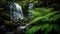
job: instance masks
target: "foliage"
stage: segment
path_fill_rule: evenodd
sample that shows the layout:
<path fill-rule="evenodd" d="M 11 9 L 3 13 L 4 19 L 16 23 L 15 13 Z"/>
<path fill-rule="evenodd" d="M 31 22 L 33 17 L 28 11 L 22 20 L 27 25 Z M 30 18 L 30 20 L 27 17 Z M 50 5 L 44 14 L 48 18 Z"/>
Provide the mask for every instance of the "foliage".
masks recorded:
<path fill-rule="evenodd" d="M 45 32 L 42 32 L 43 34 L 47 34 L 52 31 L 53 29 L 59 32 L 60 31 L 59 29 L 60 28 L 58 24 L 60 23 L 57 20 L 60 19 L 60 16 L 59 15 L 60 15 L 60 12 L 59 11 L 56 11 L 54 12 L 54 11 L 52 11 L 52 9 L 46 9 L 46 8 L 43 8 L 43 9 L 36 9 L 35 12 L 34 11 L 31 11 L 32 12 L 32 14 L 34 17 L 32 18 L 33 20 L 31 20 L 31 22 L 28 24 L 31 25 L 33 27 L 25 32 L 25 34 L 33 34 L 38 31 L 40 30 Z M 44 14 L 45 12 L 46 14 Z M 36 18 L 35 16 L 37 16 Z M 40 14 L 40 13 L 42 13 Z M 41 14 L 43 14 L 41 15 Z M 45 9 L 45 10 L 44 9 Z M 37 11 L 36 10 L 37 10 Z M 58 30 L 57 30 L 58 29 Z"/>
<path fill-rule="evenodd" d="M 34 34 L 37 31 L 41 30 L 42 32 L 38 32 L 43 34 L 48 34 L 49 32 L 52 31 L 53 29 L 59 32 L 59 26 L 54 24 L 42 24 L 42 25 L 37 25 L 32 27 L 31 29 L 28 30 L 28 31 L 27 30 L 25 34 Z M 44 32 L 43 32 L 44 31 Z"/>
<path fill-rule="evenodd" d="M 33 17 L 31 18 L 33 19 L 37 17 L 39 17 L 44 16 L 53 12 L 53 8 L 36 8 L 32 10 L 29 11 L 31 12 Z"/>
<path fill-rule="evenodd" d="M 39 31 L 40 33 L 42 32 L 42 34 L 47 34 L 50 32 L 54 29 L 55 30 L 57 31 L 60 32 L 60 29 L 59 29 L 60 28 L 60 25 L 59 22 L 60 22 L 60 14 L 59 14 L 60 12 L 52 10 L 54 9 L 57 10 L 57 9 L 60 10 L 59 8 L 60 8 L 59 0 L 57 0 L 55 1 L 55 0 L 48 0 L 47 2 L 46 0 L 12 0 L 12 1 L 16 2 L 16 1 L 20 1 L 18 2 L 22 6 L 23 9 L 27 9 L 25 8 L 26 7 L 26 4 L 27 2 L 32 2 L 35 3 L 35 5 L 37 5 L 35 6 L 35 9 L 29 11 L 32 13 L 32 18 L 31 18 L 31 22 L 29 23 L 29 26 L 33 27 L 26 31 L 25 34 L 34 34 Z M 7 24 L 11 26 L 15 26 L 16 24 L 15 24 L 10 20 L 10 18 L 9 18 L 10 16 L 8 15 L 8 13 L 5 13 L 6 11 L 4 11 L 4 9 L 6 6 L 5 5 L 6 0 L 0 0 L 0 18 L 3 18 L 3 20 L 5 24 Z M 46 7 L 52 7 L 52 8 L 46 8 Z M 36 6 L 40 8 L 36 8 Z M 37 3 L 34 2 L 37 1 Z M 60 33 L 57 33 L 60 34 Z M 1 11 L 1 10 L 3 10 Z M 5 12 L 3 13 L 3 12 Z M 29 20 L 27 19 L 27 20 Z M 13 24 L 11 25 L 11 24 Z M 39 30 L 41 30 L 39 31 Z M 40 31 L 42 31 L 40 32 Z M 37 33 L 37 34 L 39 34 Z M 9 1 L 9 0 L 8 0 Z M 45 8 L 44 7 L 45 7 Z M 24 19 L 25 20 L 25 19 Z"/>

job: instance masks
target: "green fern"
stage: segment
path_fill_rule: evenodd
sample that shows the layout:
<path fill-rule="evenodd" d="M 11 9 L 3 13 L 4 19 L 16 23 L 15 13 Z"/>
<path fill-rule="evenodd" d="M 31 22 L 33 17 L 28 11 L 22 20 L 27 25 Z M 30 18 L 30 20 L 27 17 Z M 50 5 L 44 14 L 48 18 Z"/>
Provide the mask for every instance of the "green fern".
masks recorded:
<path fill-rule="evenodd" d="M 54 24 L 57 23 L 57 21 L 60 18 L 60 12 L 57 11 L 57 12 L 53 12 L 53 11 L 51 11 L 50 9 L 47 10 L 47 9 L 44 8 L 44 9 L 41 9 L 41 10 L 40 9 L 36 9 L 35 11 L 32 12 L 34 17 L 32 18 L 33 20 L 31 20 L 31 22 L 28 24 L 31 25 L 33 27 L 26 31 L 25 34 L 33 34 L 38 31 L 40 30 L 45 32 L 43 32 L 43 34 L 47 34 L 50 32 L 54 29 L 55 30 L 57 31 L 60 32 L 60 29 L 59 29 L 60 28 L 58 24 Z M 38 14 L 41 13 L 42 15 Z M 38 13 L 37 15 L 36 13 Z M 44 13 L 46 13 L 45 15 Z M 35 16 L 37 16 L 36 18 Z M 52 23 L 54 23 L 53 25 Z M 44 9 L 46 9 L 44 10 Z M 41 24 L 41 23 L 43 23 Z M 39 10 L 40 10 L 40 11 Z M 50 11 L 49 10 L 50 10 Z M 36 12 L 35 11 L 36 11 Z M 44 12 L 45 11 L 45 12 Z M 35 12 L 35 13 L 34 12 Z M 43 13 L 44 12 L 44 13 Z M 39 16 L 38 16 L 39 15 Z M 50 24 L 51 23 L 51 24 Z M 33 24 L 34 24 L 34 25 Z M 33 25 L 33 26 L 32 25 Z"/>
<path fill-rule="evenodd" d="M 34 34 L 36 31 L 40 30 L 45 32 L 43 32 L 44 34 L 48 34 L 50 31 L 52 31 L 52 29 L 54 29 L 59 32 L 58 29 L 59 29 L 58 25 L 52 24 L 52 25 L 50 24 L 37 25 L 32 27 L 32 28 L 25 32 L 25 34 Z M 44 31 L 45 30 L 45 31 Z"/>

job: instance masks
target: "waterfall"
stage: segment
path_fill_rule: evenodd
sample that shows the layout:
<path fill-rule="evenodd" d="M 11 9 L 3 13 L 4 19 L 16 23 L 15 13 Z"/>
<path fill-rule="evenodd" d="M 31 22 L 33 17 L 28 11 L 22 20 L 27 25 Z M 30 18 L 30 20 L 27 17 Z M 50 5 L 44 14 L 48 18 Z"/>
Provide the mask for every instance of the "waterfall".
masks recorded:
<path fill-rule="evenodd" d="M 29 3 L 28 6 L 28 10 L 32 10 L 34 8 L 34 4 L 33 3 Z"/>
<path fill-rule="evenodd" d="M 31 18 L 32 16 L 32 12 L 31 14 L 30 10 L 34 9 L 34 3 L 29 3 L 28 5 L 28 9 L 29 15 L 28 13 L 29 16 L 27 17 Z"/>
<path fill-rule="evenodd" d="M 22 22 L 23 26 L 21 25 L 17 29 L 18 32 L 24 31 L 24 29 L 26 29 L 28 27 L 29 24 L 27 23 L 24 25 Z M 30 19 L 31 18 L 31 13 L 29 12 L 29 10 L 32 10 L 34 6 L 34 4 L 33 3 L 28 4 L 28 11 L 29 13 L 28 14 L 29 17 L 28 17 Z M 30 14 L 30 15 L 29 14 Z"/>
<path fill-rule="evenodd" d="M 12 2 L 10 2 L 9 5 L 10 16 L 12 21 L 17 22 L 18 22 L 19 17 L 20 18 L 24 18 L 21 6 L 19 4 Z M 21 23 L 25 26 L 23 26 L 20 24 L 17 28 L 17 32 L 23 31 L 26 27 L 27 29 L 27 26 L 30 24 L 26 24 L 24 21 L 24 23 Z M 28 10 L 32 10 L 34 6 L 33 3 L 30 3 L 28 9 Z M 25 23 L 25 25 L 23 24 Z M 11 31 L 10 33 L 12 33 Z M 29 15 L 29 17 L 30 17 L 30 16 Z M 8 33 L 9 33 L 9 32 L 8 31 Z"/>
<path fill-rule="evenodd" d="M 10 16 L 12 21 L 17 22 L 18 22 L 19 17 L 20 18 L 24 18 L 21 6 L 19 4 L 12 2 L 11 1 L 9 8 L 10 6 Z"/>

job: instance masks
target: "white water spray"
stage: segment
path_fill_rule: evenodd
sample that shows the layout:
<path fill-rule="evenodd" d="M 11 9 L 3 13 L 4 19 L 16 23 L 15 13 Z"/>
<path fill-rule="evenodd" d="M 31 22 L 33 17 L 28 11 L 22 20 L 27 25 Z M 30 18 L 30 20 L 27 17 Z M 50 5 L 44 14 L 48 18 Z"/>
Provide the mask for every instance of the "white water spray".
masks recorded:
<path fill-rule="evenodd" d="M 13 22 L 18 22 L 19 17 L 20 18 L 24 18 L 21 6 L 19 4 L 12 2 L 10 5 L 10 14 L 11 20 L 15 21 Z"/>

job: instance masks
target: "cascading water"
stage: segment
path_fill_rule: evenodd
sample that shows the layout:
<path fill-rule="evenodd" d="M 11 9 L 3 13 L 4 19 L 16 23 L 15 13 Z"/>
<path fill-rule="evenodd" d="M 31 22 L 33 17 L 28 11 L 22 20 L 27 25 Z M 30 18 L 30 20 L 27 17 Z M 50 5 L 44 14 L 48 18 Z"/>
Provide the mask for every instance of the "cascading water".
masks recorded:
<path fill-rule="evenodd" d="M 13 2 L 9 2 L 9 4 L 10 10 L 9 8 L 11 20 L 15 22 L 18 22 L 19 17 L 20 18 L 24 18 L 21 6 L 18 4 Z M 24 30 L 29 24 L 25 24 L 24 26 L 20 25 L 24 23 L 25 22 L 21 23 L 17 28 L 17 31 L 18 33 Z M 34 6 L 32 3 L 30 4 L 29 5 L 28 10 L 32 10 Z M 9 33 L 8 31 L 7 33 Z M 29 17 L 30 17 L 30 16 L 29 15 Z M 10 33 L 11 33 L 11 32 L 10 31 Z"/>
<path fill-rule="evenodd" d="M 18 32 L 23 32 L 25 31 L 23 30 L 27 28 L 29 24 L 28 23 L 23 26 L 19 26 L 17 29 Z M 28 13 L 29 11 L 30 10 L 32 10 L 34 6 L 33 3 L 29 3 L 31 4 L 28 4 Z M 27 18 L 31 18 L 31 12 L 30 14 L 29 12 L 30 15 L 28 15 L 29 17 Z M 23 24 L 23 23 L 22 22 L 22 24 Z"/>
<path fill-rule="evenodd" d="M 24 18 L 21 6 L 19 4 L 12 2 L 11 1 L 10 8 L 10 16 L 12 21 L 17 22 L 18 22 L 19 17 L 20 18 Z"/>
<path fill-rule="evenodd" d="M 34 8 L 34 4 L 33 3 L 29 3 L 28 6 L 29 15 L 28 13 L 29 17 L 30 19 L 32 17 L 32 13 L 29 11 L 32 10 Z"/>
<path fill-rule="evenodd" d="M 28 10 L 32 10 L 34 8 L 34 4 L 33 3 L 29 3 L 28 8 Z"/>

